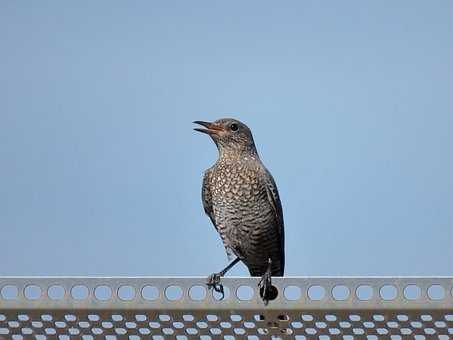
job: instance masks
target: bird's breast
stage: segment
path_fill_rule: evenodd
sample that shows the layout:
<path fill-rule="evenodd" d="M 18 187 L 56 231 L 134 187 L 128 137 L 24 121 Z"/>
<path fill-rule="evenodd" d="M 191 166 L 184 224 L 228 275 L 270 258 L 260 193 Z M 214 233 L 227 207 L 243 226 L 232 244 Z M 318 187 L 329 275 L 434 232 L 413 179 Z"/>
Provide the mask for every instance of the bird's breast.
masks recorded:
<path fill-rule="evenodd" d="M 217 201 L 234 202 L 240 202 L 258 198 L 264 194 L 265 194 L 265 188 L 261 185 L 256 171 L 242 167 L 222 167 L 213 174 L 211 186 L 213 198 Z"/>
<path fill-rule="evenodd" d="M 259 171 L 255 168 L 243 165 L 237 165 L 235 166 L 220 166 L 215 170 L 211 179 L 211 193 L 213 209 L 216 216 L 216 220 L 221 224 L 230 226 L 242 224 L 248 221 L 268 219 L 271 213 L 271 207 L 267 195 L 266 189 L 261 180 Z"/>

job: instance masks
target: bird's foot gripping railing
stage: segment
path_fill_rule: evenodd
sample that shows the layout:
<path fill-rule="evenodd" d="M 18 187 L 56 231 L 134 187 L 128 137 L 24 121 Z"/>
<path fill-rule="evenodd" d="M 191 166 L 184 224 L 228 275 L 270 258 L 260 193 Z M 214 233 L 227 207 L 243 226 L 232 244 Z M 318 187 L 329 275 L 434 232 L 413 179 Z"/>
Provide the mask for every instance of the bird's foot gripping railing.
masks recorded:
<path fill-rule="evenodd" d="M 257 290 L 258 278 L 222 278 L 226 293 L 224 300 L 218 300 L 219 296 L 207 290 L 205 284 L 206 278 L 175 278 L 147 277 L 125 278 L 48 277 L 44 278 L 0 277 L 0 339 L 138 339 L 142 338 L 161 339 L 173 338 L 180 339 L 292 338 L 303 339 L 453 339 L 453 277 L 396 277 L 303 277 L 273 278 L 273 283 L 279 291 L 277 298 L 264 307 Z"/>

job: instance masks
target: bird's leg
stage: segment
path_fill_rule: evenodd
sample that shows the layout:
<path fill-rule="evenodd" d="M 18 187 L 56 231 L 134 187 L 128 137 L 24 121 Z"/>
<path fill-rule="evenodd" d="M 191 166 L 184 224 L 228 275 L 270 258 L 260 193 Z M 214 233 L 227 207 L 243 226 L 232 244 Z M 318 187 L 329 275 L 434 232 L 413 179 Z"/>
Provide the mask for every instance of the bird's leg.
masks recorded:
<path fill-rule="evenodd" d="M 208 278 L 207 285 L 209 289 L 213 289 L 217 292 L 222 294 L 221 300 L 222 299 L 224 298 L 224 288 L 222 284 L 220 282 L 221 277 L 222 277 L 235 265 L 241 260 L 237 256 L 237 258 L 221 271 L 220 272 L 211 274 Z"/>
<path fill-rule="evenodd" d="M 272 286 L 271 276 L 272 272 L 272 261 L 269 257 L 268 261 L 268 265 L 266 270 L 260 281 L 259 280 L 258 286 L 260 289 L 260 295 L 265 305 L 267 305 L 269 301 L 275 299 L 276 295 L 275 294 L 275 287 Z"/>

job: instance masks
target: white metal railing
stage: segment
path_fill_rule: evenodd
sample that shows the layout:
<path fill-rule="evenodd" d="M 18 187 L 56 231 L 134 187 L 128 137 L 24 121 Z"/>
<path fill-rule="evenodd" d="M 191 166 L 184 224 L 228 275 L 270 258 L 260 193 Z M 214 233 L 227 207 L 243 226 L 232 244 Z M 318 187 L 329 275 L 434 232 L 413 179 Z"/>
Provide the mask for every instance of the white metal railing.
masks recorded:
<path fill-rule="evenodd" d="M 384 339 L 423 338 L 430 339 L 453 339 L 453 277 L 296 277 L 272 278 L 280 294 L 265 307 L 259 296 L 257 288 L 259 278 L 245 278 L 229 277 L 221 279 L 227 293 L 222 301 L 217 293 L 206 290 L 206 278 L 156 277 L 0 277 L 0 339 L 57 338 L 63 339 L 76 338 L 88 339 L 99 338 L 171 338 L 184 339 L 237 338 L 288 337 L 312 339 Z"/>

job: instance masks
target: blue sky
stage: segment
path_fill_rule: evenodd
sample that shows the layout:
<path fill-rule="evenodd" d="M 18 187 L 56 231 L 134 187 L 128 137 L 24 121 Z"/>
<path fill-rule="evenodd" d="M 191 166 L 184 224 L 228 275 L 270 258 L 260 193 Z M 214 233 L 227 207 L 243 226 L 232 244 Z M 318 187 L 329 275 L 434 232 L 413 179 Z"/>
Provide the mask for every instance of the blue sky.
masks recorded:
<path fill-rule="evenodd" d="M 287 275 L 452 275 L 453 208 L 453 95 L 453 3 L 449 1 L 374 1 L 290 1 L 278 4 L 264 1 L 120 1 L 34 2 L 1 1 L 0 8 L 0 77 L 0 229 L 2 236 L 0 275 L 205 275 L 223 268 L 227 260 L 219 238 L 202 209 L 200 191 L 203 171 L 214 163 L 218 153 L 208 137 L 194 133 L 191 121 L 236 117 L 251 127 L 262 159 L 276 179 L 283 204 L 286 227 Z M 238 266 L 231 274 L 246 275 L 245 266 Z"/>

